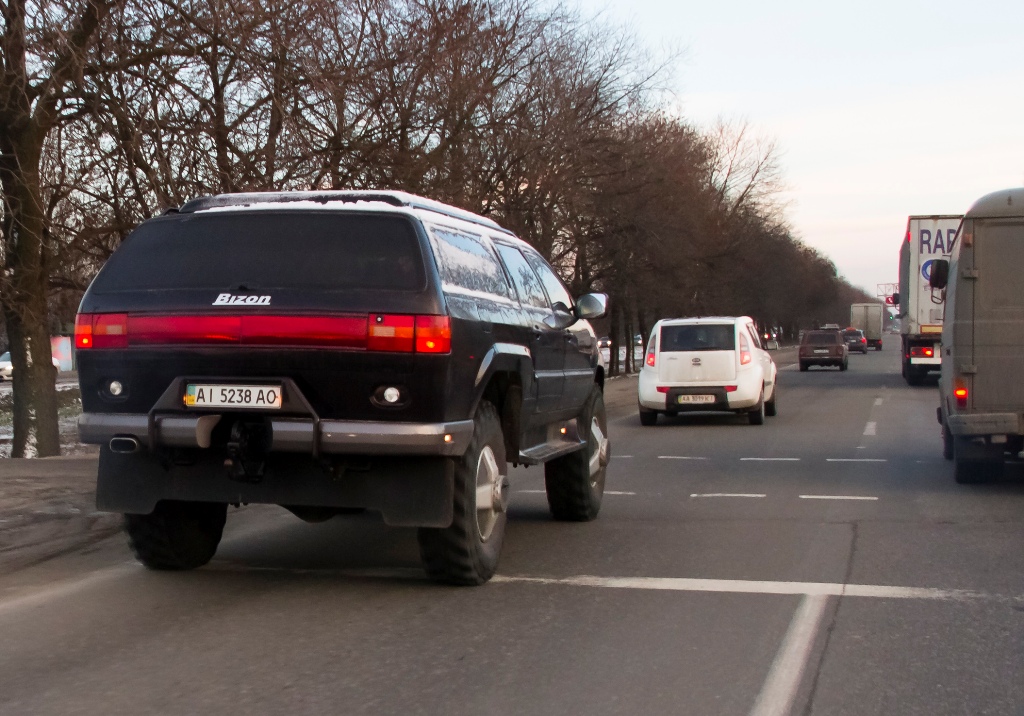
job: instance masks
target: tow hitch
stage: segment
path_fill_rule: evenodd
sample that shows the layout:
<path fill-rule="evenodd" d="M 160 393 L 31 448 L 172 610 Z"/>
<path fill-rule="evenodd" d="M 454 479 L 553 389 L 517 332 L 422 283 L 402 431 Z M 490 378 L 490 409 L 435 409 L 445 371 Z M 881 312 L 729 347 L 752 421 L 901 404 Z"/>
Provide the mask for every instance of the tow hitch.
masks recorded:
<path fill-rule="evenodd" d="M 224 465 L 231 479 L 244 482 L 257 483 L 261 481 L 264 475 L 267 455 L 272 443 L 272 427 L 267 421 L 249 422 L 239 420 L 232 425 L 226 448 L 227 456 Z"/>

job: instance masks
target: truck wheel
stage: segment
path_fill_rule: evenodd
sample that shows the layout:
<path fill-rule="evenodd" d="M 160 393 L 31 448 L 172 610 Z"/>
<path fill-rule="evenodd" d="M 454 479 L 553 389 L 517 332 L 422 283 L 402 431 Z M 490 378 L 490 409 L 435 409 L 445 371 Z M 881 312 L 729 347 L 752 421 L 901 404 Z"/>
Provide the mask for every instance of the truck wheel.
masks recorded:
<path fill-rule="evenodd" d="M 501 425 L 496 408 L 490 402 L 482 401 L 474 419 L 474 433 L 466 453 L 455 461 L 455 480 L 453 522 L 447 528 L 419 528 L 418 535 L 421 560 L 429 577 L 434 581 L 458 585 L 479 585 L 489 580 L 496 571 L 507 519 L 506 512 L 508 497 L 507 465 Z"/>
<path fill-rule="evenodd" d="M 639 408 L 639 415 L 641 426 L 652 426 L 656 424 L 658 419 L 658 415 L 657 411 L 648 409 L 641 406 Z"/>
<path fill-rule="evenodd" d="M 550 511 L 555 519 L 565 521 L 589 521 L 596 518 L 601 507 L 610 452 L 610 445 L 607 435 L 607 422 L 602 390 L 595 385 L 579 419 L 585 430 L 586 448 L 545 463 L 545 486 Z M 657 412 L 652 415 L 657 419 Z"/>
<path fill-rule="evenodd" d="M 764 398 L 764 390 L 763 386 L 757 404 L 748 414 L 750 425 L 763 425 L 765 421 L 766 410 Z"/>
<path fill-rule="evenodd" d="M 778 385 L 777 381 L 773 387 L 772 398 L 765 403 L 765 414 L 768 416 L 773 417 L 777 416 L 778 412 L 777 403 Z"/>
<path fill-rule="evenodd" d="M 954 480 L 960 484 L 978 484 L 987 482 L 997 479 L 1002 474 L 1003 466 L 1002 461 L 980 460 L 965 460 L 959 459 L 954 456 Z"/>
<path fill-rule="evenodd" d="M 149 515 L 125 514 L 124 523 L 130 546 L 138 560 L 148 568 L 156 570 L 189 570 L 205 565 L 212 559 L 220 542 L 226 519 L 227 504 L 194 502 L 160 501 Z"/>
<path fill-rule="evenodd" d="M 943 446 L 942 455 L 945 460 L 952 460 L 954 457 L 954 444 L 952 435 L 947 425 L 943 424 L 942 428 Z"/>

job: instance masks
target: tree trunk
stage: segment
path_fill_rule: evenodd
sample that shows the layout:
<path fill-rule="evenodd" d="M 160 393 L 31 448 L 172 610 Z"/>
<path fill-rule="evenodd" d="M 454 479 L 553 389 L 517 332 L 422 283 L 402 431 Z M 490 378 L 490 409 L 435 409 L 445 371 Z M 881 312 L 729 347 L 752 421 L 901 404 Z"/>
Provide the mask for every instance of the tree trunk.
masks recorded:
<path fill-rule="evenodd" d="M 14 400 L 12 457 L 42 457 L 60 454 L 55 378 L 49 336 L 48 290 L 44 236 L 43 200 L 38 171 L 42 142 L 41 134 L 28 130 L 0 139 L 0 148 L 7 157 L 14 157 L 13 162 L 4 162 L 0 168 L 5 216 L 3 230 L 7 275 L 0 296 L 7 327 L 13 370 L 13 396 Z"/>

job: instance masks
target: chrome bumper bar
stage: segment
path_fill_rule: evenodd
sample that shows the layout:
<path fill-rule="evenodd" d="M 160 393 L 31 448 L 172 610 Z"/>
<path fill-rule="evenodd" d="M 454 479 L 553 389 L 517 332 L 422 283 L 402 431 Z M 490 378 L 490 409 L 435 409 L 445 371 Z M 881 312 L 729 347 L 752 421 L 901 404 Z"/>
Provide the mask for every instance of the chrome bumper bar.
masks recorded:
<path fill-rule="evenodd" d="M 319 435 L 315 434 L 316 422 L 306 419 L 279 418 L 270 420 L 272 439 L 271 452 L 313 453 L 316 445 L 323 454 L 354 454 L 460 456 L 464 454 L 472 437 L 474 424 L 472 420 L 425 424 L 375 421 L 347 421 L 319 420 Z M 210 448 L 212 431 L 223 415 L 154 415 L 152 429 L 149 415 L 120 413 L 102 414 L 85 413 L 80 416 L 78 424 L 80 442 L 92 444 L 108 444 L 112 438 L 132 437 L 142 445 L 150 446 L 151 435 L 157 446 L 200 448 Z"/>

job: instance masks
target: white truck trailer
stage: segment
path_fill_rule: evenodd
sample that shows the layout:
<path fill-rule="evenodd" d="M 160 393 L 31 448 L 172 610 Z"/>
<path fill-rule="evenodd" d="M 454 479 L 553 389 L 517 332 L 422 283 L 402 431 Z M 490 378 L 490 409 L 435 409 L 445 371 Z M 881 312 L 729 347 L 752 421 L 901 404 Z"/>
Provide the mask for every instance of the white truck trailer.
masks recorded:
<path fill-rule="evenodd" d="M 883 344 L 884 314 L 885 308 L 881 303 L 858 303 L 851 306 L 850 326 L 861 330 L 867 340 L 868 346 L 878 351 L 882 350 Z"/>
<path fill-rule="evenodd" d="M 910 385 L 919 385 L 928 373 L 941 371 L 941 338 L 943 323 L 943 291 L 930 288 L 929 281 L 935 260 L 948 260 L 963 215 L 936 215 L 932 216 L 909 216 L 905 238 L 900 251 L 898 303 L 902 346 L 902 375 Z"/>

